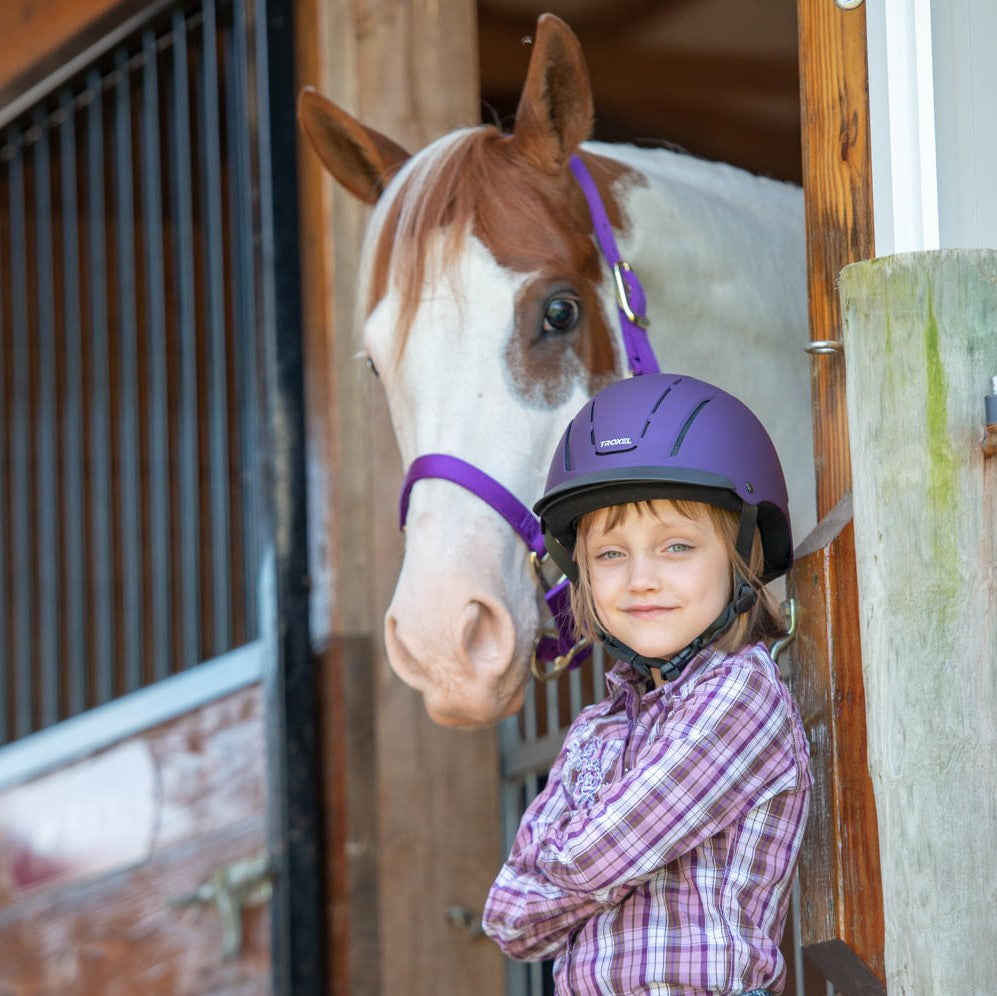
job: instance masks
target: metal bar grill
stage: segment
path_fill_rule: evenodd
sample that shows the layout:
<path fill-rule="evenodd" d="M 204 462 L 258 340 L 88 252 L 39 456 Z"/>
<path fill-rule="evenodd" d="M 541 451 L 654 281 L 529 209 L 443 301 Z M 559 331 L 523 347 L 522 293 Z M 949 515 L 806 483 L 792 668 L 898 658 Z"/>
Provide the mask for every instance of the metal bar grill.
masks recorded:
<path fill-rule="evenodd" d="M 206 0 L 200 10 L 158 8 L 140 31 L 0 130 L 0 722 L 0 744 L 18 739 L 245 644 L 260 634 L 256 591 L 263 536 L 259 459 L 261 346 L 257 324 L 260 271 L 257 147 L 247 17 L 239 0 Z"/>

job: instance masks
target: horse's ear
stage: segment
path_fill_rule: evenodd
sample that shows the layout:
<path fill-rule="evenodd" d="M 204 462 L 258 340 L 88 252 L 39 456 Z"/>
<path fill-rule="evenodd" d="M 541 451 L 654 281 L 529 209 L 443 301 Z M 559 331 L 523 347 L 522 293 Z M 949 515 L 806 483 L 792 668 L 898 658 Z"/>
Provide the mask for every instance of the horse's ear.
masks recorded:
<path fill-rule="evenodd" d="M 563 168 L 582 142 L 590 137 L 594 120 L 594 109 L 589 76 L 580 42 L 564 21 L 552 14 L 544 13 L 538 20 L 533 49 L 515 120 L 512 143 L 523 156 L 551 173 Z"/>
<path fill-rule="evenodd" d="M 305 88 L 298 97 L 298 121 L 328 172 L 343 186 L 360 199 L 371 205 L 377 201 L 394 172 L 409 158 L 409 154 L 389 138 L 362 124 L 346 112 L 311 88 Z"/>

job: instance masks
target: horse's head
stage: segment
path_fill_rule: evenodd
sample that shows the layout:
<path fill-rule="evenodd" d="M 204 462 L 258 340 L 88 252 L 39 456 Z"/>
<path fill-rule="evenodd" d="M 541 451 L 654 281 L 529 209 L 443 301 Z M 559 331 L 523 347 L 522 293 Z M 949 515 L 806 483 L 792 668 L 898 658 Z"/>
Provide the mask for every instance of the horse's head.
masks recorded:
<path fill-rule="evenodd" d="M 592 99 L 580 45 L 564 23 L 546 14 L 541 18 L 512 134 L 486 126 L 449 134 L 413 156 L 310 90 L 301 95 L 298 117 L 327 169 L 346 189 L 375 207 L 364 239 L 359 296 L 365 350 L 384 384 L 404 464 L 426 453 L 447 453 L 477 466 L 529 506 L 540 495 L 547 464 L 562 429 L 586 397 L 623 371 L 618 336 L 606 305 L 608 282 L 593 239 L 587 206 L 567 166 L 592 128 Z M 446 479 L 424 479 L 413 487 L 407 516 L 405 558 L 384 626 L 392 669 L 424 695 L 429 714 L 441 724 L 490 724 L 518 709 L 543 609 L 527 546 L 485 501 Z M 623 167 L 589 159 L 614 226 L 623 222 L 609 188 Z"/>

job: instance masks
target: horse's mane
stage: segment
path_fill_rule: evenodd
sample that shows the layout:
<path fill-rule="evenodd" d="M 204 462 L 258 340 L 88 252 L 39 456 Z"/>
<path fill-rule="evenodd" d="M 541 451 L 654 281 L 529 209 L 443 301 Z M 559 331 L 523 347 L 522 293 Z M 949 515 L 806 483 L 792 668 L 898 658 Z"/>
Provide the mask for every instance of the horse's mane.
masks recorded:
<path fill-rule="evenodd" d="M 552 176 L 517 153 L 510 136 L 489 125 L 455 132 L 432 144 L 409 162 L 372 218 L 366 289 L 360 303 L 368 315 L 387 292 L 389 278 L 399 296 L 398 343 L 400 350 L 419 303 L 429 267 L 446 268 L 460 250 L 469 232 L 486 245 L 501 265 L 525 273 L 554 258 L 560 259 L 568 271 L 598 279 L 600 263 L 591 240 L 587 206 L 568 170 Z M 601 158 L 597 169 L 592 167 L 610 183 L 624 168 Z M 620 208 L 604 183 L 600 183 L 611 220 L 620 225 Z M 445 230 L 442 257 L 430 259 L 431 235 Z"/>

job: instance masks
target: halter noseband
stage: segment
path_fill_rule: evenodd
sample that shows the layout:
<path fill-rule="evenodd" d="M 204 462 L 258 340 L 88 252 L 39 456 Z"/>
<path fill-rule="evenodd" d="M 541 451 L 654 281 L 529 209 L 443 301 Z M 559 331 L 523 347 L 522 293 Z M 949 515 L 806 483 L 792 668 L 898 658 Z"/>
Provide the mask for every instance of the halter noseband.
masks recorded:
<path fill-rule="evenodd" d="M 536 677 L 545 680 L 555 677 L 567 668 L 578 667 L 590 652 L 589 641 L 573 639 L 569 596 L 570 584 L 566 576 L 549 582 L 544 572 L 548 557 L 538 518 L 512 493 L 488 474 L 461 458 L 440 452 L 418 456 L 408 468 L 400 496 L 399 515 L 401 528 L 405 527 L 411 490 L 418 480 L 432 478 L 448 480 L 478 496 L 501 515 L 531 550 L 530 559 L 555 628 L 541 633 L 535 643 L 532 671 Z M 612 269 L 616 288 L 619 318 L 629 369 L 633 375 L 659 372 L 657 361 L 647 335 L 646 298 L 638 277 L 619 253 L 607 213 L 594 181 L 580 157 L 575 154 L 569 165 L 587 201 L 600 250 Z"/>

